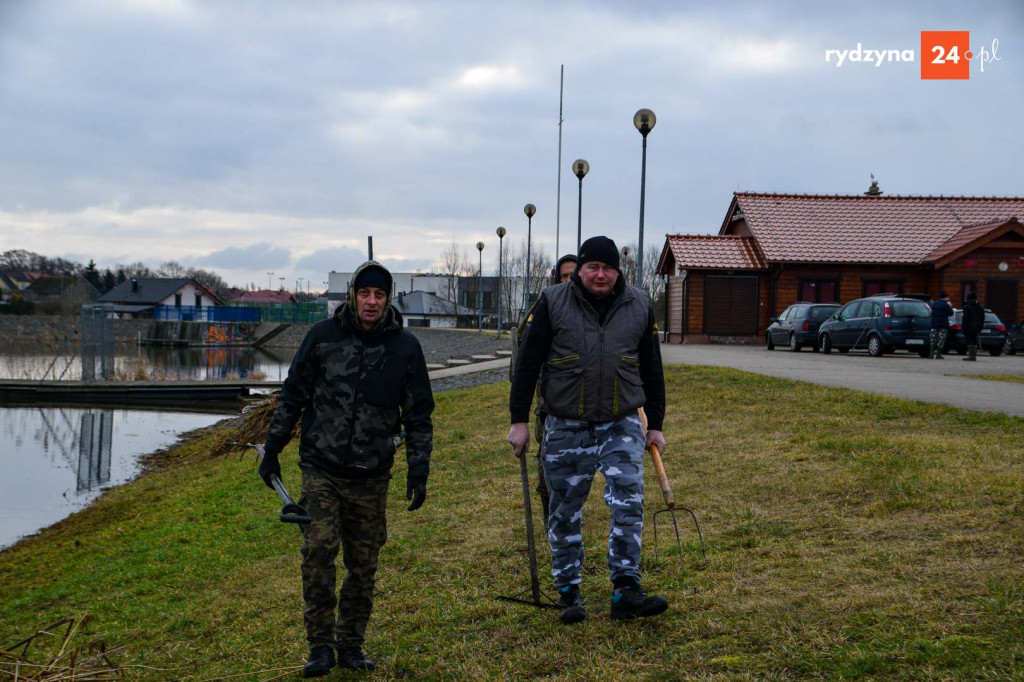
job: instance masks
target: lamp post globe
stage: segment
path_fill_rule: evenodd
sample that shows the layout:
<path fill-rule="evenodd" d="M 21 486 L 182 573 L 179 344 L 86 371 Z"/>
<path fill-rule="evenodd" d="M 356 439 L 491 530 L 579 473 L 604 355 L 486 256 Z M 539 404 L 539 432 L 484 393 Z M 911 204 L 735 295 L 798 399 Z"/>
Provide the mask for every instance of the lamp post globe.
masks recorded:
<path fill-rule="evenodd" d="M 496 231 L 497 236 L 499 236 L 499 274 L 497 299 L 498 307 L 497 336 L 500 340 L 502 329 L 502 280 L 503 276 L 502 249 L 503 238 L 506 234 L 506 230 L 503 226 L 499 226 Z"/>
<path fill-rule="evenodd" d="M 644 226 L 645 193 L 647 137 L 656 125 L 656 116 L 650 109 L 642 108 L 635 113 L 633 119 L 634 125 L 643 138 L 642 147 L 642 162 L 638 245 L 636 259 L 637 263 L 636 284 L 638 288 L 643 288 L 643 258 L 644 244 L 643 240 Z"/>
<path fill-rule="evenodd" d="M 578 159 L 572 163 L 573 174 L 579 179 L 578 208 L 577 254 L 581 246 L 582 216 L 582 185 L 584 177 L 589 173 L 590 167 L 588 162 L 583 159 Z"/>
<path fill-rule="evenodd" d="M 527 203 L 524 207 L 524 212 L 528 219 L 528 231 L 527 246 L 524 293 L 524 308 L 523 306 L 524 316 L 529 307 L 529 303 L 531 283 L 531 252 L 532 230 L 532 218 L 536 212 L 536 207 L 531 203 Z"/>

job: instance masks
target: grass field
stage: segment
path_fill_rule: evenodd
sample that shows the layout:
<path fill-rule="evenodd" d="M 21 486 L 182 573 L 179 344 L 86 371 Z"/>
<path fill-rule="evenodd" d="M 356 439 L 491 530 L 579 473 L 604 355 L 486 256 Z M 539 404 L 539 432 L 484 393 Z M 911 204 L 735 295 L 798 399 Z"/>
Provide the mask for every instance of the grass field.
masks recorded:
<path fill-rule="evenodd" d="M 398 465 L 389 508 L 389 540 L 383 551 L 367 651 L 379 663 L 376 678 L 733 680 L 874 679 L 919 680 L 1024 680 L 1024 421 L 719 369 L 673 366 L 666 375 L 670 395 L 665 462 L 679 503 L 697 510 L 707 545 L 709 564 L 701 568 L 692 526 L 680 516 L 686 551 L 651 561 L 650 523 L 645 532 L 645 587 L 670 599 L 669 613 L 645 621 L 612 622 L 607 615 L 610 586 L 603 557 L 609 515 L 596 488 L 586 509 L 587 570 L 583 590 L 592 617 L 571 629 L 557 624 L 557 613 L 495 600 L 529 587 L 518 468 L 507 444 L 507 383 L 437 395 L 434 460 L 427 504 L 414 514 L 404 511 L 404 467 Z M 277 522 L 278 501 L 257 479 L 252 455 L 204 459 L 209 440 L 194 439 L 170 455 L 168 467 L 108 493 L 95 506 L 0 554 L 0 644 L 7 645 L 60 618 L 92 616 L 75 638 L 80 643 L 127 644 L 112 657 L 128 669 L 128 679 L 295 679 L 306 653 L 302 628 L 297 529 Z M 284 454 L 286 485 L 298 488 L 295 444 Z M 649 512 L 663 505 L 651 470 L 646 481 Z M 547 560 L 546 542 L 538 532 L 542 566 Z"/>

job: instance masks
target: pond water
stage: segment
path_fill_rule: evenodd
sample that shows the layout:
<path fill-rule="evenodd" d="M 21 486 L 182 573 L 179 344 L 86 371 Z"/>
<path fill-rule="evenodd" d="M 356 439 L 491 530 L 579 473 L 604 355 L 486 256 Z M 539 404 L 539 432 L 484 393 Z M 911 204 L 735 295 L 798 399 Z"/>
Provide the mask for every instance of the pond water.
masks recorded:
<path fill-rule="evenodd" d="M 268 381 L 283 381 L 296 348 L 212 347 L 191 348 L 140 346 L 126 352 L 121 350 L 114 355 L 115 378 L 123 380 L 148 379 L 166 379 L 195 380 L 237 378 L 251 378 L 254 372 Z M 81 378 L 81 369 L 78 357 L 73 354 L 56 355 L 28 348 L 20 351 L 7 349 L 0 358 L 0 379 L 52 379 L 77 380 Z"/>
<path fill-rule="evenodd" d="M 73 407 L 0 407 L 0 468 L 4 473 L 0 480 L 0 550 L 50 525 L 87 506 L 107 488 L 127 482 L 140 474 L 140 457 L 173 444 L 183 432 L 213 424 L 230 414 Z"/>

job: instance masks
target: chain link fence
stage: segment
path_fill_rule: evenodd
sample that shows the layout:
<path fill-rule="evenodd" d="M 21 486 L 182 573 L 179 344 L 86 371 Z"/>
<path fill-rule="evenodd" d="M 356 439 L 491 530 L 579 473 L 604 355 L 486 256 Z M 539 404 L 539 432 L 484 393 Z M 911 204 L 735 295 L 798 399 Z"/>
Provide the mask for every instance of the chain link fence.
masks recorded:
<path fill-rule="evenodd" d="M 114 375 L 114 350 L 115 338 L 113 324 L 113 306 L 109 304 L 90 304 L 82 306 L 79 326 L 80 334 L 80 352 L 82 368 L 81 375 L 82 381 L 91 381 L 110 378 Z"/>

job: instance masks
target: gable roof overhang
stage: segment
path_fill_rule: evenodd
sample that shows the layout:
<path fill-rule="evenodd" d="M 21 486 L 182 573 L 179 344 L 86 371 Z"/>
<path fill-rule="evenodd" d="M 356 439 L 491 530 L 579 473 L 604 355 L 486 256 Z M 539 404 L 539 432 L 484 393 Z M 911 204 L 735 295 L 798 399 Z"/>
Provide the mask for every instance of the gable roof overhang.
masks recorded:
<path fill-rule="evenodd" d="M 1024 227 L 1015 216 L 1008 219 L 1010 220 L 966 227 L 954 235 L 924 258 L 924 262 L 932 264 L 935 269 L 942 268 L 967 254 L 992 242 L 1009 233 L 1014 233 L 1024 238 Z"/>

